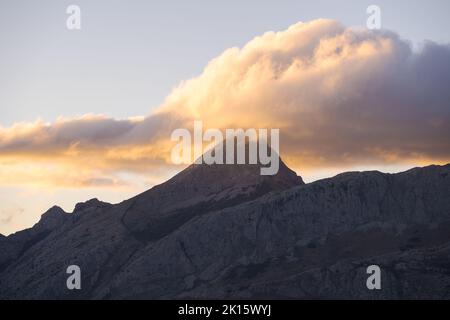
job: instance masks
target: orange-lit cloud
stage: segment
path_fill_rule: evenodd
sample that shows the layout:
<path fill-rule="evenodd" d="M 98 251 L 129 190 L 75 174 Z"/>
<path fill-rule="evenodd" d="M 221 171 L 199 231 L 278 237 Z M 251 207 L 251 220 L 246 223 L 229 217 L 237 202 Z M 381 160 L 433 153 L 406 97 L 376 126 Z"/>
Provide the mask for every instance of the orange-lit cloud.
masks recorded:
<path fill-rule="evenodd" d="M 317 20 L 309 23 L 298 23 L 281 32 L 269 32 L 248 42 L 243 48 L 230 48 L 208 63 L 201 75 L 181 83 L 155 112 L 145 117 L 122 120 L 116 120 L 103 116 L 89 115 L 73 119 L 59 119 L 53 123 L 19 123 L 7 128 L 0 128 L 0 184 L 21 184 L 33 182 L 61 186 L 116 186 L 129 183 L 120 177 L 120 173 L 129 172 L 147 175 L 173 168 L 170 161 L 171 142 L 170 137 L 172 130 L 182 127 L 190 128 L 195 120 L 202 120 L 207 128 L 281 128 L 281 156 L 301 174 L 303 169 L 310 171 L 380 165 L 419 165 L 435 162 L 450 162 L 450 47 L 427 42 L 420 52 L 414 52 L 408 43 L 393 33 L 350 29 L 330 20 Z"/>

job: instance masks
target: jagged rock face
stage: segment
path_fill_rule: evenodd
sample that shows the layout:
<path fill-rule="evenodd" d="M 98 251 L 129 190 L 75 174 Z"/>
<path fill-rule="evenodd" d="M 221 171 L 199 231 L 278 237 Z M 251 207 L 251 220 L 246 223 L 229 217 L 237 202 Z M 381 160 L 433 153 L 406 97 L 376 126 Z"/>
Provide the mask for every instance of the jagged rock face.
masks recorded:
<path fill-rule="evenodd" d="M 6 237 L 0 239 L 0 272 L 10 263 L 17 259 L 26 251 L 35 244 L 43 239 L 53 231 L 51 230 L 57 229 L 64 221 L 67 217 L 62 209 L 57 206 L 53 207 L 43 214 L 39 222 L 31 229 L 18 232 L 6 238 Z"/>
<path fill-rule="evenodd" d="M 260 176 L 260 165 L 192 165 L 168 181 L 128 201 L 129 205 L 126 212 L 122 218 L 123 223 L 133 235 L 143 241 L 156 240 L 164 236 L 193 218 L 212 211 L 228 207 L 257 198 L 269 192 L 280 191 L 304 184 L 303 179 L 299 177 L 280 160 L 280 168 L 277 174 L 273 176 Z"/>
<path fill-rule="evenodd" d="M 193 166 L 163 184 L 116 206 L 93 201 L 78 205 L 74 213 L 68 214 L 53 208 L 32 228 L 0 240 L 0 298 L 88 298 L 93 299 L 144 298 L 449 298 L 450 272 L 450 165 L 419 168 L 393 175 L 376 172 L 347 173 L 305 185 L 296 175 L 283 165 L 278 176 L 261 178 L 258 168 L 225 166 L 219 167 Z M 377 263 L 382 269 L 383 290 L 369 291 L 366 287 L 366 266 Z M 67 291 L 65 270 L 70 263 L 80 265 L 82 272 L 82 290 Z"/>

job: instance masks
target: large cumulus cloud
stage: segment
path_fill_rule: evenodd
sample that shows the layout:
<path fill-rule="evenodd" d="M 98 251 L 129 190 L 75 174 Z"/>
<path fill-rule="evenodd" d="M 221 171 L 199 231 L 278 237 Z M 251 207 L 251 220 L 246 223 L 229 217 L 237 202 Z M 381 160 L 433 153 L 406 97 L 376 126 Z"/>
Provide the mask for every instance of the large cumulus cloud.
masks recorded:
<path fill-rule="evenodd" d="M 331 20 L 317 20 L 307 23 L 298 23 L 281 32 L 269 32 L 248 42 L 243 48 L 231 48 L 208 63 L 200 76 L 183 82 L 169 94 L 164 103 L 153 113 L 141 119 L 116 120 L 106 117 L 90 116 L 74 119 L 63 119 L 51 124 L 40 123 L 20 124 L 0 129 L 0 157 L 3 167 L 7 166 L 6 158 L 24 162 L 36 158 L 82 166 L 87 163 L 109 179 L 119 170 L 143 172 L 147 169 L 170 166 L 170 134 L 175 128 L 192 126 L 193 120 L 202 120 L 207 128 L 281 128 L 281 156 L 297 169 L 319 170 L 324 168 L 395 164 L 420 164 L 436 162 L 449 162 L 450 156 L 450 47 L 429 42 L 424 44 L 420 51 L 413 51 L 409 43 L 391 32 L 349 29 Z"/>
<path fill-rule="evenodd" d="M 251 41 L 242 49 L 229 49 L 208 65 L 201 76 L 184 83 L 170 95 L 164 108 L 189 118 L 207 119 L 208 125 L 221 127 L 246 126 L 281 127 L 283 153 L 298 162 L 299 166 L 328 166 L 332 165 L 395 162 L 417 159 L 437 160 L 444 161 L 450 159 L 450 92 L 447 87 L 450 82 L 450 47 L 427 42 L 420 52 L 413 52 L 409 44 L 394 33 L 347 29 L 335 21 L 319 20 L 305 24 L 299 23 L 282 32 L 270 32 Z"/>

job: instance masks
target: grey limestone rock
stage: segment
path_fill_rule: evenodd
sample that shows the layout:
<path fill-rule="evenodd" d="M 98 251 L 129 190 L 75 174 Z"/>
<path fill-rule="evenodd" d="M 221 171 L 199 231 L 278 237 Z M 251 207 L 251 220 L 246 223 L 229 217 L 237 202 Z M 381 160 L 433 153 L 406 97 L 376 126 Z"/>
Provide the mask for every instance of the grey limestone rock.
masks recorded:
<path fill-rule="evenodd" d="M 259 165 L 193 165 L 166 182 L 122 203 L 112 205 L 94 199 L 77 205 L 73 213 L 66 213 L 58 207 L 51 208 L 33 228 L 0 239 L 0 299 L 92 299 L 261 298 L 347 298 L 354 299 L 427 298 L 449 299 L 450 292 L 450 165 L 419 168 L 396 174 L 386 174 L 378 172 L 350 172 L 307 184 L 281 162 L 280 171 L 276 176 L 259 176 Z M 382 290 L 371 291 L 366 288 L 366 267 L 371 264 L 380 265 L 382 272 Z M 82 275 L 82 290 L 66 289 L 66 267 L 72 264 L 80 265 Z"/>

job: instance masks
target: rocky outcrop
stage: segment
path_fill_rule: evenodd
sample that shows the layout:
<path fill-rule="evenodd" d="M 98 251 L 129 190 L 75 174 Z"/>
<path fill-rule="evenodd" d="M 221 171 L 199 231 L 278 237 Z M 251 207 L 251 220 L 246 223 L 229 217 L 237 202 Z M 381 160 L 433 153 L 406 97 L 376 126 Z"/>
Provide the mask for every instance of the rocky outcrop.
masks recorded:
<path fill-rule="evenodd" d="M 120 204 L 112 205 L 93 200 L 79 205 L 71 214 L 53 208 L 31 229 L 0 239 L 0 297 L 4 299 L 81 298 L 92 299 L 145 298 L 353 298 L 448 298 L 450 285 L 450 165 L 416 168 L 400 174 L 385 174 L 378 172 L 352 172 L 306 184 L 282 163 L 277 176 L 260 176 L 258 165 L 218 166 L 193 165 L 165 183 Z M 366 288 L 366 267 L 371 264 L 380 265 L 382 272 L 382 290 L 371 291 Z M 82 271 L 82 290 L 67 291 L 65 269 L 72 264 L 79 265 Z M 35 239 L 26 246 L 24 239 Z"/>

